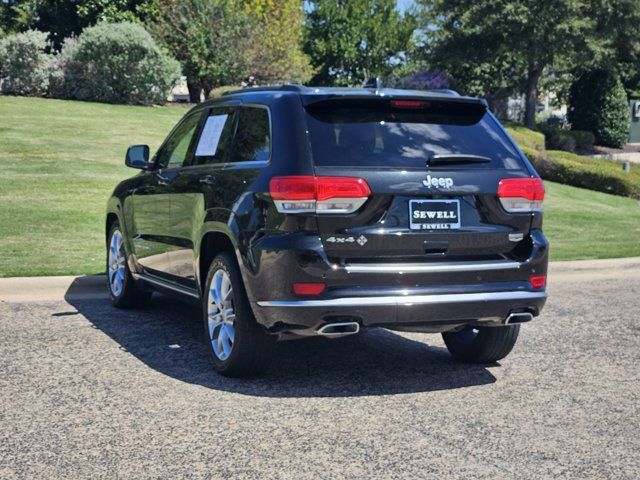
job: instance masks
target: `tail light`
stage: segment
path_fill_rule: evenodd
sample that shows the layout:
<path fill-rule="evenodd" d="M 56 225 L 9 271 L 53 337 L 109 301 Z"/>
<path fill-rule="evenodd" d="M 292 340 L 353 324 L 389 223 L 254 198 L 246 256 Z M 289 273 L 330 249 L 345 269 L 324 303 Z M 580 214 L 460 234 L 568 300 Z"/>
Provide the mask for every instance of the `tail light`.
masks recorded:
<path fill-rule="evenodd" d="M 503 207 L 510 213 L 518 213 L 538 211 L 542 210 L 542 203 L 545 195 L 544 186 L 540 178 L 508 178 L 500 181 L 498 187 L 498 196 Z"/>
<path fill-rule="evenodd" d="M 530 277 L 530 284 L 531 284 L 533 288 L 538 289 L 543 288 L 546 284 L 546 275 L 536 275 Z"/>
<path fill-rule="evenodd" d="M 293 283 L 293 289 L 295 294 L 303 296 L 306 295 L 318 295 L 324 291 L 325 287 L 325 283 Z"/>
<path fill-rule="evenodd" d="M 370 189 L 366 181 L 362 178 L 346 177 L 285 176 L 287 177 L 273 177 L 270 182 L 270 193 L 278 210 L 283 213 L 353 213 L 363 205 L 371 193 Z"/>

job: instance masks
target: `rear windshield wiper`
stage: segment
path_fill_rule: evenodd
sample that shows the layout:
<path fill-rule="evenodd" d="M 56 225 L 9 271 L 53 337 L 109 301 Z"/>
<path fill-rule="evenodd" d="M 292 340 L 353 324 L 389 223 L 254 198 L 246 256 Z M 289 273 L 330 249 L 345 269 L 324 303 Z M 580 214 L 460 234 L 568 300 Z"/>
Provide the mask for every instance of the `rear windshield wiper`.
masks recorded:
<path fill-rule="evenodd" d="M 488 157 L 478 155 L 464 154 L 435 154 L 437 155 L 432 155 L 428 158 L 427 163 L 428 166 L 441 164 L 462 163 L 490 163 L 491 159 Z"/>

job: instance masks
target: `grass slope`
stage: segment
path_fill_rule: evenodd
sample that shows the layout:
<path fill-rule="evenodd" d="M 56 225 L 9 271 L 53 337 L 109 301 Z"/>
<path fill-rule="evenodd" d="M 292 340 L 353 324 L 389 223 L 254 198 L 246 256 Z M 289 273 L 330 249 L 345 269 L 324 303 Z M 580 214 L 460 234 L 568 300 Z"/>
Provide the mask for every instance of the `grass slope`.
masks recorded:
<path fill-rule="evenodd" d="M 185 112 L 184 108 L 163 108 L 123 106 L 43 99 L 0 96 L 0 276 L 77 274 L 101 272 L 104 268 L 104 213 L 108 196 L 118 181 L 135 173 L 123 165 L 127 146 L 136 143 L 146 143 L 155 149 L 176 122 Z"/>
<path fill-rule="evenodd" d="M 153 108 L 0 96 L 0 276 L 24 276 L 98 273 L 104 270 L 104 212 L 107 198 L 118 181 L 136 173 L 124 166 L 123 160 L 127 145 L 146 142 L 154 150 L 186 110 L 178 107 Z M 552 259 L 593 258 L 640 255 L 640 202 L 624 198 L 555 184 L 547 183 L 545 231 L 552 241 Z"/>

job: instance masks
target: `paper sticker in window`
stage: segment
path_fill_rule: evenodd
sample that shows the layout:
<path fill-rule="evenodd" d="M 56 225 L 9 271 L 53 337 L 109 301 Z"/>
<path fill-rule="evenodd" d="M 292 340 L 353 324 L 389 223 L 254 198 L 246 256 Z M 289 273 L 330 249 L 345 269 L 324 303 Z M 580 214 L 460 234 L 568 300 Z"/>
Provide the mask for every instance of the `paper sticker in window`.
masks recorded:
<path fill-rule="evenodd" d="M 195 154 L 197 156 L 215 156 L 218 146 L 228 115 L 216 115 L 208 117 L 199 140 Z"/>

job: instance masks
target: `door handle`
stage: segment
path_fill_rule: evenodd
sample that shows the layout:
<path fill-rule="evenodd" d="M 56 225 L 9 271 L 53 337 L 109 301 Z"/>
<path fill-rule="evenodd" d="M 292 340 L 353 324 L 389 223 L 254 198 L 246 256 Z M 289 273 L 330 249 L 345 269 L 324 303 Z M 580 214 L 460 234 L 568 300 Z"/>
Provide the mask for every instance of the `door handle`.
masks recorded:
<path fill-rule="evenodd" d="M 158 173 L 157 176 L 158 180 L 158 184 L 164 186 L 169 185 L 171 179 L 168 177 L 163 176 L 162 174 Z"/>
<path fill-rule="evenodd" d="M 199 182 L 203 184 L 210 185 L 212 185 L 215 181 L 215 177 L 211 175 L 207 175 L 207 176 L 200 178 Z"/>

